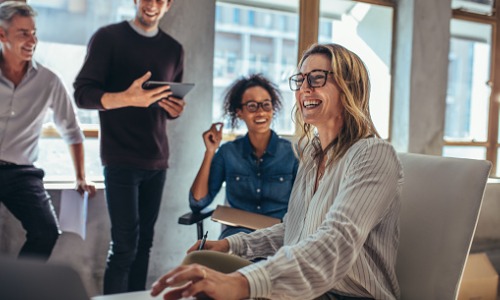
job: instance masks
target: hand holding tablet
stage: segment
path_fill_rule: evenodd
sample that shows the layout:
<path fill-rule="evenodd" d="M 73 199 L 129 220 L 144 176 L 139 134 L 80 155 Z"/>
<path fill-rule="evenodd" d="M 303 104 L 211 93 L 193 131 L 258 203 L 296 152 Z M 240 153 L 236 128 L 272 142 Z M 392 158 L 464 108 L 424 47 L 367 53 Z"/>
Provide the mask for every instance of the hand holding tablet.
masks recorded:
<path fill-rule="evenodd" d="M 172 96 L 176 97 L 177 98 L 184 98 L 188 93 L 194 87 L 194 83 L 180 83 L 176 82 L 156 81 L 146 81 L 142 86 L 143 89 L 152 89 L 163 86 L 168 85 L 170 86 L 170 90 L 172 91 Z M 150 106 L 158 106 L 157 101 Z M 161 99 L 157 100 L 160 101 Z"/>

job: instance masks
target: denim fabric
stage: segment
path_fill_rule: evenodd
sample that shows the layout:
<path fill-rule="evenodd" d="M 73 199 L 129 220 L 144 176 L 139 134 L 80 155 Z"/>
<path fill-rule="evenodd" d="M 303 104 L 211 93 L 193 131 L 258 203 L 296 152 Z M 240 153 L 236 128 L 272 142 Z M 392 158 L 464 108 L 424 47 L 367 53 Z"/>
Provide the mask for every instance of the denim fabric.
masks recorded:
<path fill-rule="evenodd" d="M 191 209 L 196 212 L 209 205 L 220 190 L 223 182 L 226 182 L 226 199 L 231 207 L 282 219 L 287 210 L 290 193 L 296 174 L 299 162 L 295 156 L 290 142 L 279 137 L 272 131 L 271 139 L 264 155 L 259 160 L 254 153 L 248 135 L 222 145 L 217 152 L 212 161 L 209 179 L 209 194 L 199 201 L 195 201 L 191 192 L 189 197 Z"/>
<path fill-rule="evenodd" d="M 166 170 L 145 170 L 126 167 L 112 166 L 104 166 L 107 205 L 111 222 L 111 242 L 104 279 L 104 294 L 110 294 L 134 291 L 145 290 L 150 251 L 153 241 L 155 223 L 157 219 L 166 177 Z"/>
<path fill-rule="evenodd" d="M 0 202 L 3 202 L 6 207 L 21 223 L 26 232 L 26 241 L 20 251 L 19 257 L 35 257 L 46 261 L 50 256 L 60 233 L 57 220 L 51 200 L 43 185 L 44 171 L 29 165 L 24 166 L 20 165 L 6 165 L 0 167 Z"/>

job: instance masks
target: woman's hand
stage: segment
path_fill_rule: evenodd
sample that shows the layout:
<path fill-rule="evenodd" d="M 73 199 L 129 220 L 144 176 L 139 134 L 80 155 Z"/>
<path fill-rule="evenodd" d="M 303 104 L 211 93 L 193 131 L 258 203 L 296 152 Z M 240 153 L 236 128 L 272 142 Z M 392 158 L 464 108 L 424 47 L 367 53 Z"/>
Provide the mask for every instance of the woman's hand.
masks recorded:
<path fill-rule="evenodd" d="M 222 139 L 222 133 L 223 123 L 219 122 L 217 123 L 213 123 L 209 129 L 203 133 L 203 138 L 205 145 L 207 151 L 212 153 L 216 153 L 215 152 L 219 146 Z"/>
<path fill-rule="evenodd" d="M 229 252 L 230 248 L 229 247 L 229 243 L 226 238 L 222 240 L 211 241 L 207 241 L 204 245 L 203 250 L 209 250 L 221 252 L 225 253 Z M 187 252 L 188 253 L 198 250 L 201 240 L 198 240 L 195 244 L 188 249 Z"/>
<path fill-rule="evenodd" d="M 240 299 L 246 299 L 250 296 L 248 280 L 241 273 L 235 272 L 228 274 L 224 274 L 198 264 L 190 264 L 177 267 L 166 274 L 153 284 L 151 292 L 151 296 L 156 296 L 169 287 L 173 288 L 163 295 L 163 299 L 168 300 L 179 299 L 183 297 L 209 297 L 213 299 L 229 300 Z"/>

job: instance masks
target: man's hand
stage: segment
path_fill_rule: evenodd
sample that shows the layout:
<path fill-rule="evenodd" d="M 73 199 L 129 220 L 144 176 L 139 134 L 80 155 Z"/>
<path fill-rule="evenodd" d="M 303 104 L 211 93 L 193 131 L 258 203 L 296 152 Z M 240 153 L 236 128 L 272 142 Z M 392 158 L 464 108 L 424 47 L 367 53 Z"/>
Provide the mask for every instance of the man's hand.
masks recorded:
<path fill-rule="evenodd" d="M 89 196 L 91 197 L 95 195 L 96 191 L 95 184 L 92 182 L 88 182 L 84 179 L 80 180 L 77 180 L 75 189 L 82 195 L 85 193 L 83 192 L 88 192 Z"/>
<path fill-rule="evenodd" d="M 102 96 L 101 103 L 105 109 L 112 109 L 124 107 L 148 107 L 153 103 L 161 99 L 165 99 L 172 95 L 170 88 L 168 85 L 157 87 L 153 89 L 146 90 L 142 88 L 143 83 L 147 81 L 151 76 L 151 72 L 148 71 L 146 74 L 135 80 L 133 82 L 126 91 L 115 93 L 106 93 Z"/>
<path fill-rule="evenodd" d="M 179 117 L 182 113 L 186 104 L 184 100 L 180 98 L 172 97 L 174 96 L 169 96 L 167 100 L 162 98 L 158 103 L 158 105 L 162 108 L 168 113 L 170 117 L 175 118 Z"/>

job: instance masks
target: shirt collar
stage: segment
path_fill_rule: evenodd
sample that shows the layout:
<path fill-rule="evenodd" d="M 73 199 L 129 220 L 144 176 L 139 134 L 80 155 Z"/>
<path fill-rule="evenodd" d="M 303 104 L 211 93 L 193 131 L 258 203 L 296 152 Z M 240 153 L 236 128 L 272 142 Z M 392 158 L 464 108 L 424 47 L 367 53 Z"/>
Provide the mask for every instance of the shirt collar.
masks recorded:
<path fill-rule="evenodd" d="M 276 153 L 278 145 L 279 138 L 277 134 L 272 130 L 271 131 L 271 137 L 268 146 L 267 146 L 265 154 L 273 155 Z M 254 152 L 251 144 L 250 141 L 248 133 L 242 138 L 244 139 L 243 148 L 244 155 L 247 156 L 251 155 Z"/>
<path fill-rule="evenodd" d="M 153 37 L 157 35 L 159 31 L 159 28 L 156 28 L 155 30 L 148 32 L 144 30 L 138 26 L 134 23 L 134 20 L 129 20 L 129 22 L 128 22 L 132 29 L 133 29 L 139 34 L 146 37 Z"/>
<path fill-rule="evenodd" d="M 34 71 L 38 71 L 38 65 L 34 59 L 32 58 L 28 63 L 28 65 L 26 73 L 24 76 L 27 76 L 25 75 L 29 74 Z M 0 51 L 0 59 L 3 59 L 3 54 L 1 50 Z M 0 68 L 0 75 L 4 76 L 3 75 L 3 73 Z"/>

